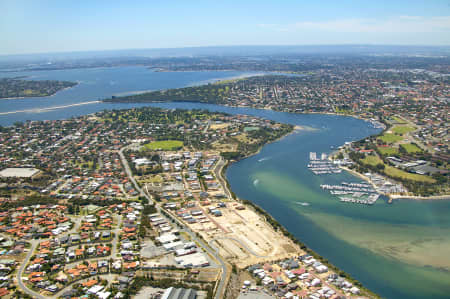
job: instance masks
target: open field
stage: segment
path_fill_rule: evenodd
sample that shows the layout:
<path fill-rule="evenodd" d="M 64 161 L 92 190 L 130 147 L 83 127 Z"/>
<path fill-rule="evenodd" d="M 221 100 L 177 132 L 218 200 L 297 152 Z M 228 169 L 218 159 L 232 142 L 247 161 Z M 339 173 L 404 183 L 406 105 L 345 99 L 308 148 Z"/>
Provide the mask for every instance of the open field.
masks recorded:
<path fill-rule="evenodd" d="M 174 140 L 167 140 L 163 141 L 155 141 L 148 144 L 144 145 L 144 148 L 151 150 L 175 150 L 180 148 L 183 147 L 183 143 L 182 141 Z"/>
<path fill-rule="evenodd" d="M 386 165 L 384 171 L 388 176 L 399 178 L 406 179 L 419 182 L 433 183 L 436 182 L 435 180 L 430 177 L 423 175 L 415 174 L 407 172 L 404 171 L 391 166 Z"/>
<path fill-rule="evenodd" d="M 210 127 L 211 130 L 218 130 L 227 128 L 230 124 L 231 123 L 222 123 L 218 124 L 211 124 Z"/>
<path fill-rule="evenodd" d="M 379 139 L 386 143 L 394 143 L 402 140 L 404 138 L 400 136 L 390 133 L 386 133 L 379 137 Z"/>
<path fill-rule="evenodd" d="M 367 155 L 364 159 L 360 160 L 363 161 L 361 162 L 367 165 L 376 166 L 378 164 L 384 164 L 382 160 L 377 156 L 371 155 Z"/>
<path fill-rule="evenodd" d="M 384 172 L 385 173 L 389 176 L 393 177 L 394 178 L 406 179 L 414 181 L 421 182 L 433 183 L 436 181 L 435 180 L 427 176 L 423 175 L 415 174 L 404 171 L 388 165 L 384 164 L 384 162 L 377 156 L 369 155 L 360 161 L 364 164 L 372 166 L 377 166 L 375 165 L 381 164 L 385 165 Z"/>
<path fill-rule="evenodd" d="M 401 144 L 400 146 L 408 153 L 417 153 L 422 151 L 419 147 L 414 144 Z"/>
<path fill-rule="evenodd" d="M 403 134 L 402 135 L 413 131 L 417 129 L 416 128 L 412 126 L 403 125 L 401 126 L 395 126 L 391 129 L 394 133 L 401 134 Z"/>
<path fill-rule="evenodd" d="M 145 175 L 147 176 L 143 176 L 138 180 L 142 183 L 159 184 L 163 183 L 164 182 L 164 178 L 160 175 Z"/>
<path fill-rule="evenodd" d="M 393 116 L 392 118 L 396 123 L 401 124 L 406 124 L 406 122 L 402 119 L 396 116 Z"/>
<path fill-rule="evenodd" d="M 237 144 L 233 143 L 222 143 L 218 141 L 217 141 L 213 143 L 212 144 L 212 148 L 213 146 L 214 150 L 222 152 L 232 152 L 237 150 Z"/>
<path fill-rule="evenodd" d="M 254 139 L 247 137 L 249 136 L 245 133 L 243 134 L 241 134 L 235 137 L 239 142 L 246 143 L 254 143 L 255 141 Z"/>
<path fill-rule="evenodd" d="M 387 156 L 391 155 L 395 155 L 399 153 L 397 149 L 392 147 L 377 147 L 377 148 L 382 155 L 387 155 Z"/>

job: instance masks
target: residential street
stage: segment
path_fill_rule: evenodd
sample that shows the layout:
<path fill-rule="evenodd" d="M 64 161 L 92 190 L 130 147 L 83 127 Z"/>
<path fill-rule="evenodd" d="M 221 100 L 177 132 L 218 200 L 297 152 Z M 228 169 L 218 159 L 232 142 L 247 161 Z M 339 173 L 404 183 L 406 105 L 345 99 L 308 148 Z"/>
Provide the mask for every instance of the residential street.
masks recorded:
<path fill-rule="evenodd" d="M 48 297 L 43 296 L 38 293 L 35 292 L 30 289 L 23 283 L 22 278 L 23 273 L 29 261 L 35 250 L 40 242 L 39 240 L 33 240 L 29 243 L 31 243 L 31 247 L 26 257 L 22 263 L 21 264 L 16 276 L 19 287 L 25 292 L 34 298 L 45 299 Z"/>
<path fill-rule="evenodd" d="M 191 238 L 199 244 L 206 251 L 211 255 L 219 262 L 222 269 L 222 273 L 220 282 L 217 289 L 215 299 L 221 299 L 224 292 L 224 289 L 228 275 L 227 267 L 224 261 L 216 251 L 214 251 L 208 246 L 202 240 L 198 238 L 194 232 L 193 232 L 176 218 L 172 218 L 179 226 L 183 227 L 182 231 L 184 231 L 189 234 Z M 153 201 L 148 194 L 143 191 L 137 184 L 131 172 L 131 170 L 125 157 L 123 153 L 127 146 L 120 148 L 119 154 L 123 165 L 126 171 L 128 178 L 132 181 L 134 185 L 141 195 L 146 197 L 149 201 L 151 204 Z M 167 217 L 161 211 L 161 207 L 155 201 L 155 206 L 159 214 L 160 214 L 167 219 Z"/>

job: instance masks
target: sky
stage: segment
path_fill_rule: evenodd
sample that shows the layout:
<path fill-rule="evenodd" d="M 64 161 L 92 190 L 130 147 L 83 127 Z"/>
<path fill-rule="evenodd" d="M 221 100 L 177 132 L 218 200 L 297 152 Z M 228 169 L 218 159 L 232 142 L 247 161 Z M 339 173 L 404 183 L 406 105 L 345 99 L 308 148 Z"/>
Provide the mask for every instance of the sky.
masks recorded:
<path fill-rule="evenodd" d="M 405 45 L 450 45 L 450 0 L 429 0 L 423 1 L 385 0 L 284 0 L 273 1 L 261 0 L 225 0 L 219 1 L 187 0 L 148 0 L 144 1 L 96 0 L 80 0 L 76 1 L 62 0 L 0 0 L 0 55 L 17 54 L 103 50 L 245 45 L 317 45 L 360 44 Z"/>

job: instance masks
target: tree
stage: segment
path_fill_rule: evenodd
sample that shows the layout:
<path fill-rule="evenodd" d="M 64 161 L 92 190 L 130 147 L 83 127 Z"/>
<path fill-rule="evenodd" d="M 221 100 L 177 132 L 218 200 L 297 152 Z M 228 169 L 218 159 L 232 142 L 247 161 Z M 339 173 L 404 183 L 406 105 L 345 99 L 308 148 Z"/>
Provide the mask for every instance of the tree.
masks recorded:
<path fill-rule="evenodd" d="M 379 171 L 384 170 L 385 169 L 385 165 L 381 163 L 379 163 L 376 165 L 376 169 Z"/>

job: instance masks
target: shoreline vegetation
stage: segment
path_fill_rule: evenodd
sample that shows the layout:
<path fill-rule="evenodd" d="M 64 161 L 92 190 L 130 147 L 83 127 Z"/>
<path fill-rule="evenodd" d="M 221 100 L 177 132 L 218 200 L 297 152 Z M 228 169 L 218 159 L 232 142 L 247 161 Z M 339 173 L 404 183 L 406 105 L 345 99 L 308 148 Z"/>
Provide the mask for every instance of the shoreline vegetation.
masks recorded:
<path fill-rule="evenodd" d="M 73 87 L 79 84 L 75 82 L 52 80 L 23 80 L 21 76 L 21 78 L 0 78 L 0 100 L 12 100 L 28 98 L 33 97 L 47 97 L 55 95 L 56 93 Z"/>
<path fill-rule="evenodd" d="M 287 238 L 299 247 L 299 249 L 319 260 L 338 275 L 347 279 L 358 287 L 368 296 L 372 298 L 381 298 L 380 296 L 367 288 L 360 282 L 344 271 L 340 269 L 299 240 L 282 225 L 269 213 L 258 205 L 248 200 L 238 198 L 236 194 L 232 191 L 231 186 L 225 175 L 226 171 L 232 164 L 258 154 L 264 146 L 278 141 L 300 130 L 304 130 L 306 128 L 302 126 L 292 126 L 290 131 L 287 132 L 283 135 L 273 140 L 270 140 L 262 145 L 253 153 L 249 153 L 236 159 L 225 159 L 225 162 L 219 172 L 220 176 L 219 181 L 223 180 L 225 192 L 231 195 L 234 200 L 239 202 L 243 205 L 252 209 L 259 215 L 264 218 L 267 223 L 269 223 L 272 228 L 276 233 L 281 232 L 285 238 Z"/>
<path fill-rule="evenodd" d="M 390 194 L 380 193 L 385 196 L 389 197 L 389 203 L 396 199 L 401 199 L 422 200 L 450 200 L 450 195 L 434 195 L 426 197 L 422 196 L 404 195 L 394 194 Z M 368 182 L 372 187 L 376 187 L 375 186 L 371 180 L 366 176 L 365 175 L 347 167 L 341 166 L 338 167 Z"/>
<path fill-rule="evenodd" d="M 158 103 L 165 102 L 196 102 L 234 107 L 264 109 L 268 110 L 304 114 L 322 114 L 346 116 L 368 121 L 377 126 L 383 126 L 384 130 L 380 133 L 367 137 L 369 140 L 373 139 L 379 143 L 380 136 L 389 129 L 389 124 L 381 117 L 379 121 L 375 121 L 373 114 L 367 113 L 357 113 L 350 110 L 337 107 L 332 111 L 320 109 L 313 104 L 307 109 L 294 109 L 295 105 L 287 104 L 281 101 L 276 104 L 270 104 L 262 102 L 264 93 L 273 91 L 267 91 L 267 87 L 272 83 L 277 84 L 281 84 L 280 76 L 269 75 L 267 76 L 256 76 L 243 79 L 225 80 L 203 85 L 173 89 L 164 90 L 122 97 L 112 97 L 108 99 L 104 99 L 103 102 L 118 102 L 122 103 L 133 102 L 141 103 L 146 102 Z M 450 197 L 447 193 L 448 186 L 448 182 L 440 180 L 439 188 L 436 188 L 435 181 L 432 176 L 422 175 L 424 178 L 434 182 L 433 184 L 427 183 L 425 187 L 418 187 L 417 182 L 408 180 L 408 177 L 402 178 L 401 182 L 407 190 L 410 195 L 384 194 L 392 198 L 403 198 L 430 199 Z M 240 94 L 241 89 L 247 90 L 250 83 L 261 84 L 266 87 L 265 91 L 259 91 L 259 93 L 253 89 L 250 93 L 254 98 L 261 97 L 255 102 L 240 100 L 232 99 L 232 95 Z M 398 177 L 377 171 L 379 175 L 398 181 Z M 353 173 L 358 173 L 358 176 L 367 178 L 364 173 L 354 169 Z M 410 157 L 420 159 L 421 156 L 408 153 Z M 286 80 L 293 80 L 294 83 L 301 79 L 288 77 Z M 410 172 L 405 172 L 398 170 L 395 174 L 402 174 L 406 175 Z M 389 165 L 387 169 L 393 171 L 398 169 Z M 281 96 L 275 92 L 275 97 L 278 101 Z M 364 147 L 376 147 L 376 145 L 369 144 Z M 412 174 L 410 176 L 415 178 L 421 176 Z M 354 141 L 360 144 L 364 140 Z M 406 145 L 399 145 L 402 150 Z M 393 119 L 399 119 L 395 116 L 392 116 Z M 359 167 L 362 169 L 367 167 Z"/>
<path fill-rule="evenodd" d="M 404 191 L 400 192 L 389 193 L 377 192 L 389 197 L 389 204 L 395 199 L 410 199 L 421 200 L 450 199 L 450 195 L 448 189 L 448 178 L 447 181 L 447 189 L 444 181 L 437 176 L 428 175 L 411 172 L 404 167 L 400 168 L 396 166 L 391 165 L 392 160 L 398 162 L 400 158 L 407 157 L 409 161 L 420 160 L 428 165 L 428 162 L 423 160 L 429 160 L 433 157 L 424 158 L 425 151 L 414 142 L 405 144 L 403 140 L 410 140 L 409 132 L 416 132 L 417 128 L 407 126 L 412 124 L 405 121 L 394 115 L 390 121 L 383 119 L 384 128 L 380 133 L 374 134 L 358 141 L 354 141 L 351 147 L 347 146 L 340 147 L 338 151 L 334 152 L 332 156 L 334 157 L 347 155 L 354 164 L 347 167 L 339 167 L 354 174 L 370 183 L 375 188 L 374 184 L 370 178 L 366 176 L 367 172 L 373 172 L 384 178 L 403 186 Z M 431 189 L 435 186 L 439 186 L 441 190 L 427 189 L 428 193 L 435 192 L 428 195 L 424 195 L 426 186 Z M 383 138 L 389 138 L 395 141 L 385 144 Z M 442 176 L 438 168 L 431 167 L 437 174 Z M 408 152 L 408 146 L 418 150 L 413 152 Z M 394 152 L 382 152 L 386 147 Z M 405 130 L 397 134 L 392 134 L 396 131 Z M 397 150 L 394 146 L 399 146 Z"/>

